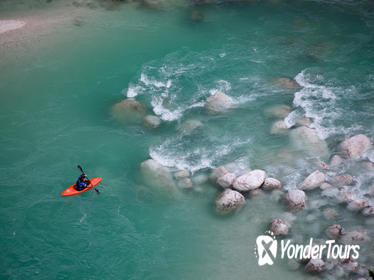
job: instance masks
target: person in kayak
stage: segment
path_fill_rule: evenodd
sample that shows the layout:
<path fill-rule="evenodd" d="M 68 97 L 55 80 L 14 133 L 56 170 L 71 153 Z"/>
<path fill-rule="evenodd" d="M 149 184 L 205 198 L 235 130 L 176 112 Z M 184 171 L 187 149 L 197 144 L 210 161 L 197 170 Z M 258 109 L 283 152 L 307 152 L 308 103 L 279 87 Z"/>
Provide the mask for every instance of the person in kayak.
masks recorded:
<path fill-rule="evenodd" d="M 91 182 L 90 181 L 85 173 L 84 173 L 80 175 L 76 183 L 75 188 L 78 191 L 80 191 L 84 189 L 89 186 Z"/>

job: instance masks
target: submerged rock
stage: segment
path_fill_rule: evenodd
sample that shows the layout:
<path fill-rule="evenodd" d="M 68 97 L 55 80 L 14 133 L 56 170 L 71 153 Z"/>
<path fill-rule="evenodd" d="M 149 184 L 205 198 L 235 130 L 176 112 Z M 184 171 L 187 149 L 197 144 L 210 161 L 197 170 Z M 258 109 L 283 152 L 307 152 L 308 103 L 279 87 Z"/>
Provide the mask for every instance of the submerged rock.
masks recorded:
<path fill-rule="evenodd" d="M 330 162 L 330 166 L 332 167 L 336 167 L 340 166 L 343 162 L 343 158 L 342 157 L 338 155 L 334 155 L 331 159 Z"/>
<path fill-rule="evenodd" d="M 275 105 L 265 110 L 265 112 L 269 117 L 278 118 L 282 119 L 288 116 L 288 114 L 292 111 L 291 107 L 290 107 L 286 105 Z"/>
<path fill-rule="evenodd" d="M 162 189 L 173 192 L 177 190 L 175 186 L 174 181 L 171 174 L 168 169 L 164 167 L 154 160 L 153 159 L 149 159 L 141 163 L 141 170 L 145 183 L 150 186 L 157 188 Z"/>
<path fill-rule="evenodd" d="M 0 20 L 0 34 L 14 30 L 19 29 L 25 26 L 26 24 L 26 22 L 25 21 L 17 20 Z"/>
<path fill-rule="evenodd" d="M 193 186 L 192 180 L 189 178 L 181 178 L 181 179 L 177 181 L 177 185 L 179 188 L 186 189 L 191 189 Z"/>
<path fill-rule="evenodd" d="M 269 229 L 270 229 L 270 231 L 274 233 L 274 235 L 278 236 L 279 235 L 287 235 L 289 231 L 289 227 L 287 223 L 284 220 L 280 219 L 275 219 L 271 221 Z"/>
<path fill-rule="evenodd" d="M 260 196 L 264 194 L 264 192 L 259 188 L 251 190 L 249 192 L 249 197 L 252 198 Z"/>
<path fill-rule="evenodd" d="M 217 183 L 224 188 L 226 188 L 230 187 L 233 183 L 236 177 L 234 173 L 226 173 L 226 174 L 222 176 L 217 179 Z"/>
<path fill-rule="evenodd" d="M 128 98 L 119 102 L 112 107 L 112 114 L 117 120 L 122 121 L 128 123 L 132 123 L 140 121 L 144 116 L 146 113 L 146 108 L 144 105 L 132 98 Z"/>
<path fill-rule="evenodd" d="M 302 118 L 298 118 L 295 123 L 295 126 L 299 127 L 301 126 L 310 127 L 311 123 L 311 120 L 309 118 L 305 117 L 300 117 Z"/>
<path fill-rule="evenodd" d="M 368 204 L 366 200 L 362 199 L 354 199 L 348 203 L 347 208 L 352 211 L 359 211 L 363 209 L 368 206 Z"/>
<path fill-rule="evenodd" d="M 370 240 L 369 236 L 365 233 L 357 230 L 352 230 L 354 231 L 346 232 L 341 238 L 342 242 L 345 244 L 353 244 L 357 241 L 368 241 Z"/>
<path fill-rule="evenodd" d="M 305 201 L 306 197 L 304 191 L 295 189 L 288 191 L 285 197 L 291 209 L 296 211 L 301 210 L 305 208 Z"/>
<path fill-rule="evenodd" d="M 281 182 L 278 180 L 274 178 L 266 178 L 262 187 L 265 190 L 270 190 L 281 189 Z"/>
<path fill-rule="evenodd" d="M 228 173 L 228 172 L 224 166 L 220 166 L 216 168 L 212 170 L 212 171 L 209 177 L 209 180 L 214 183 L 217 183 L 218 178 L 223 176 L 224 175 Z"/>
<path fill-rule="evenodd" d="M 334 224 L 334 225 L 329 226 L 325 231 L 326 234 L 329 238 L 334 239 L 339 239 L 343 234 L 344 230 L 342 226 L 338 224 Z"/>
<path fill-rule="evenodd" d="M 362 210 L 362 214 L 365 216 L 374 216 L 374 207 L 372 206 L 368 206 L 370 207 L 367 207 Z"/>
<path fill-rule="evenodd" d="M 306 266 L 305 267 L 305 271 L 311 273 L 319 273 L 325 270 L 325 264 L 323 260 L 319 259 L 310 259 Z"/>
<path fill-rule="evenodd" d="M 226 111 L 232 107 L 233 106 L 233 102 L 232 98 L 223 93 L 218 91 L 212 95 L 207 98 L 205 106 L 206 110 L 210 113 L 214 113 L 214 114 L 218 113 L 222 113 Z"/>
<path fill-rule="evenodd" d="M 197 175 L 193 177 L 192 178 L 192 182 L 196 185 L 200 185 L 206 183 L 208 180 L 208 176 L 205 174 L 200 174 L 198 175 Z"/>
<path fill-rule="evenodd" d="M 266 177 L 266 172 L 262 170 L 254 170 L 246 173 L 242 175 L 237 178 L 236 179 L 233 184 L 233 188 L 240 191 L 246 191 L 253 190 L 260 187 L 264 182 Z"/>
<path fill-rule="evenodd" d="M 311 156 L 323 156 L 328 154 L 328 147 L 326 142 L 318 137 L 317 132 L 313 129 L 303 126 L 290 130 L 290 138 L 291 142 L 296 149 L 304 151 Z"/>
<path fill-rule="evenodd" d="M 225 189 L 224 191 L 219 194 L 216 198 L 215 205 L 216 212 L 222 214 L 227 214 L 232 212 L 238 208 L 240 206 L 244 205 L 245 203 L 245 199 L 243 195 L 236 191 L 229 189 Z"/>
<path fill-rule="evenodd" d="M 297 89 L 301 87 L 295 80 L 288 78 L 283 77 L 279 78 L 276 78 L 275 81 L 278 85 L 284 88 L 289 89 Z"/>
<path fill-rule="evenodd" d="M 311 190 L 316 188 L 320 186 L 325 180 L 325 174 L 318 170 L 312 173 L 302 182 L 301 187 L 304 190 Z"/>
<path fill-rule="evenodd" d="M 161 123 L 161 119 L 156 116 L 152 115 L 148 115 L 143 118 L 143 124 L 145 127 L 153 129 L 159 127 Z"/>
<path fill-rule="evenodd" d="M 178 171 L 174 173 L 174 177 L 176 180 L 180 180 L 185 178 L 189 178 L 190 176 L 190 172 L 187 170 L 181 170 L 179 171 Z"/>
<path fill-rule="evenodd" d="M 335 220 L 340 217 L 339 216 L 338 212 L 335 209 L 331 208 L 327 208 L 323 210 L 323 214 L 325 218 L 325 219 L 330 220 Z"/>
<path fill-rule="evenodd" d="M 283 120 L 279 120 L 275 122 L 271 125 L 270 133 L 274 135 L 279 134 L 285 134 L 288 130 L 288 128 L 286 124 Z"/>
<path fill-rule="evenodd" d="M 343 154 L 347 157 L 351 158 L 355 158 L 355 159 L 360 157 L 368 150 L 372 147 L 371 142 L 371 141 L 367 136 L 362 134 L 359 134 L 347 139 L 340 144 L 340 148 Z"/>
<path fill-rule="evenodd" d="M 332 185 L 340 187 L 341 186 L 348 186 L 353 184 L 354 182 L 354 177 L 349 174 L 343 174 L 335 176 L 334 176 L 328 179 L 328 180 Z"/>
<path fill-rule="evenodd" d="M 202 122 L 198 120 L 191 119 L 186 121 L 181 125 L 179 130 L 185 133 L 191 133 L 203 127 L 204 126 Z"/>

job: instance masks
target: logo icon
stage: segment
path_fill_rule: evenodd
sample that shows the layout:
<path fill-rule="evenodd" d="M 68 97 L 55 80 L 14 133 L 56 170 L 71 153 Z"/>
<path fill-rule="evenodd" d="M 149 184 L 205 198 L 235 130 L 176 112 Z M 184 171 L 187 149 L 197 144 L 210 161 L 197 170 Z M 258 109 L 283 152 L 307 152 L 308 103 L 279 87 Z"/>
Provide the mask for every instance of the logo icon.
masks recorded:
<path fill-rule="evenodd" d="M 273 265 L 277 254 L 277 241 L 271 232 L 270 231 L 269 235 L 261 235 L 257 237 L 256 242 L 257 251 L 258 263 L 259 266 L 262 266 L 266 264 L 271 265 Z"/>

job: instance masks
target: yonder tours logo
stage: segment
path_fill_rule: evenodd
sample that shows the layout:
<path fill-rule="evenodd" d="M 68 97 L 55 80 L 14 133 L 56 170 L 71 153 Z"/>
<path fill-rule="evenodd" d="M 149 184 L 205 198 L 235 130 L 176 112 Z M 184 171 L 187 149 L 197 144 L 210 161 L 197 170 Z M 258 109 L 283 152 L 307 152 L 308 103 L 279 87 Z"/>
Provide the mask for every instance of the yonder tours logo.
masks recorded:
<path fill-rule="evenodd" d="M 313 244 L 313 238 L 310 238 L 308 244 L 296 244 L 291 242 L 291 240 L 282 240 L 279 242 L 280 246 L 280 254 L 278 254 L 278 242 L 275 238 L 272 232 L 266 232 L 266 235 L 261 235 L 256 238 L 256 244 L 255 253 L 258 259 L 258 266 L 269 265 L 273 265 L 277 257 L 281 259 L 300 259 L 298 260 L 307 259 L 320 259 L 324 256 L 328 259 L 357 259 L 359 256 L 360 245 L 340 244 L 335 244 L 335 240 L 327 240 L 323 243 Z"/>

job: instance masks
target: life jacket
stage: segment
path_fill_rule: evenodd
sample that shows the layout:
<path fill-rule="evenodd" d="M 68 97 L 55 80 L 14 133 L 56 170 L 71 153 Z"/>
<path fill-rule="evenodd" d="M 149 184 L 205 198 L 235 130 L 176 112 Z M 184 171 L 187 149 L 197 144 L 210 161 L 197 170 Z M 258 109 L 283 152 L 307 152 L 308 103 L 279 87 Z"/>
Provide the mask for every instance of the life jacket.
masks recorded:
<path fill-rule="evenodd" d="M 77 181 L 76 184 L 78 187 L 87 187 L 88 183 L 89 182 L 86 182 L 82 181 L 82 176 L 79 176 Z"/>

